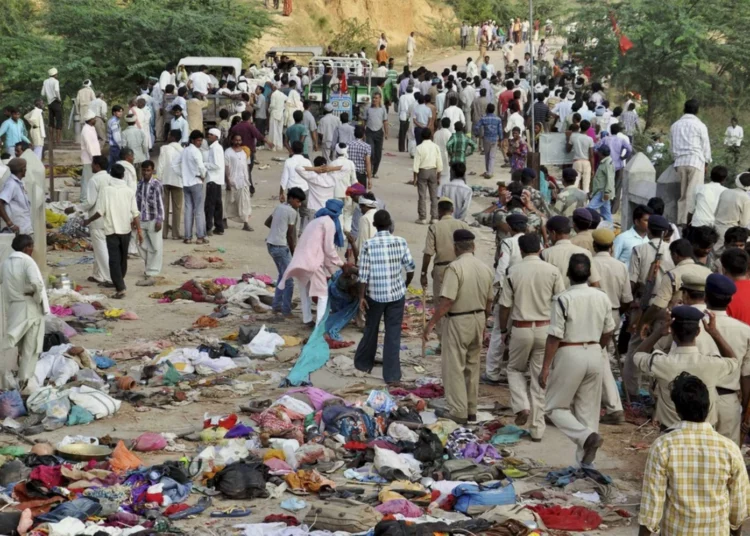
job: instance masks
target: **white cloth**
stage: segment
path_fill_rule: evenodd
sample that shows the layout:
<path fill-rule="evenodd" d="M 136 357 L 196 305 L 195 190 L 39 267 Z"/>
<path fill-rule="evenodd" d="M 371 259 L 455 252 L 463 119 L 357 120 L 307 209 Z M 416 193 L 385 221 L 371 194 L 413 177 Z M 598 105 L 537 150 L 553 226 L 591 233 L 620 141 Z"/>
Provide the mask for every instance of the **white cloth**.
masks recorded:
<path fill-rule="evenodd" d="M 409 111 L 412 106 L 416 101 L 413 92 L 411 93 L 404 93 L 399 99 L 398 109 L 399 111 L 399 121 L 405 121 L 409 120 Z"/>
<path fill-rule="evenodd" d="M 189 144 L 172 163 L 172 167 L 173 171 L 181 176 L 183 188 L 193 186 L 202 182 L 201 178 L 206 176 L 206 169 L 201 151 L 194 144 Z"/>
<path fill-rule="evenodd" d="M 336 184 L 338 175 L 344 175 L 340 172 L 320 173 L 313 171 L 305 171 L 304 166 L 300 166 L 296 168 L 296 174 L 308 183 L 308 193 L 307 202 L 308 210 L 315 212 L 324 207 L 327 201 L 333 198 L 334 194 L 334 188 Z"/>
<path fill-rule="evenodd" d="M 46 135 L 43 113 L 42 109 L 35 107 L 24 116 L 24 117 L 30 126 L 29 136 L 32 146 L 36 147 L 43 146 Z"/>
<path fill-rule="evenodd" d="M 162 146 L 160 151 L 156 173 L 156 177 L 161 180 L 163 186 L 173 186 L 182 188 L 182 179 L 180 174 L 173 169 L 172 164 L 180 155 L 183 151 L 183 148 L 179 142 L 174 142 Z"/>
<path fill-rule="evenodd" d="M 452 135 L 449 129 L 442 128 L 433 135 L 433 142 L 439 147 L 441 156 L 443 170 L 450 170 L 447 149 L 447 143 L 451 136 Z M 441 174 L 440 185 L 444 185 L 448 183 L 450 179 L 450 173 L 446 172 Z"/>
<path fill-rule="evenodd" d="M 353 162 L 347 158 L 339 155 L 339 157 L 327 164 L 332 167 L 342 166 L 341 172 L 334 174 L 336 181 L 334 188 L 334 198 L 340 199 L 344 199 L 346 195 L 346 189 L 358 182 L 356 175 L 356 168 Z"/>
<path fill-rule="evenodd" d="M 744 132 L 743 127 L 739 126 L 734 127 L 730 125 L 725 132 L 724 145 L 729 146 L 737 147 L 741 146 L 744 136 Z"/>
<path fill-rule="evenodd" d="M 685 114 L 672 125 L 670 130 L 671 146 L 675 167 L 688 166 L 703 170 L 705 165 L 712 160 L 709 134 L 706 126 L 695 115 Z"/>
<path fill-rule="evenodd" d="M 466 70 L 467 79 L 471 82 L 472 82 L 475 76 L 478 76 L 478 68 L 475 62 L 473 61 L 472 61 L 467 63 Z"/>
<path fill-rule="evenodd" d="M 139 216 L 140 212 L 138 211 L 134 193 L 123 180 L 116 179 L 112 179 L 108 186 L 100 193 L 96 206 L 96 211 L 103 219 L 103 229 L 106 235 L 117 234 L 127 234 L 131 232 L 131 223 L 134 218 Z"/>
<path fill-rule="evenodd" d="M 713 226 L 715 219 L 715 213 L 721 193 L 727 189 L 721 183 L 711 182 L 710 183 L 698 185 L 695 191 L 695 195 L 691 199 L 694 201 L 692 206 L 688 206 L 688 213 L 692 213 L 693 217 L 691 221 L 691 226 L 695 227 L 700 226 Z"/>
<path fill-rule="evenodd" d="M 198 71 L 190 74 L 189 79 L 191 81 L 193 90 L 194 92 L 198 92 L 204 95 L 208 94 L 209 88 L 210 83 L 211 85 L 211 80 L 208 74 L 201 72 L 203 71 Z"/>
<path fill-rule="evenodd" d="M 81 150 L 81 160 L 83 164 L 92 164 L 92 157 L 101 155 L 101 151 L 98 138 L 95 127 L 86 123 L 83 126 L 81 130 L 80 142 Z"/>
<path fill-rule="evenodd" d="M 220 142 L 217 140 L 209 146 L 208 158 L 205 164 L 208 173 L 207 182 L 212 182 L 223 186 L 225 183 L 225 169 L 224 150 Z"/>
<path fill-rule="evenodd" d="M 463 111 L 457 106 L 448 106 L 444 111 L 442 117 L 444 118 L 448 118 L 452 121 L 448 129 L 451 134 L 455 133 L 455 123 L 460 122 L 466 127 L 466 119 Z"/>
<path fill-rule="evenodd" d="M 62 101 L 60 94 L 59 82 L 55 77 L 50 77 L 44 81 L 43 86 L 41 91 L 41 95 L 45 97 L 47 101 L 47 104 L 50 104 L 56 100 Z"/>
<path fill-rule="evenodd" d="M 159 84 L 162 89 L 166 90 L 167 85 L 175 85 L 175 75 L 164 69 L 161 74 L 159 80 Z"/>
<path fill-rule="evenodd" d="M 302 101 L 299 93 L 295 90 L 291 89 L 288 94 L 284 104 L 285 110 L 284 117 L 285 115 L 284 122 L 285 126 L 290 126 L 294 124 L 294 120 L 293 115 L 295 111 L 303 111 L 303 106 Z"/>
<path fill-rule="evenodd" d="M 307 181 L 306 181 L 296 174 L 296 169 L 299 167 L 312 167 L 312 163 L 308 159 L 301 155 L 293 155 L 285 161 L 282 172 L 280 185 L 282 190 L 287 191 L 293 187 L 298 187 L 307 192 L 309 188 Z"/>

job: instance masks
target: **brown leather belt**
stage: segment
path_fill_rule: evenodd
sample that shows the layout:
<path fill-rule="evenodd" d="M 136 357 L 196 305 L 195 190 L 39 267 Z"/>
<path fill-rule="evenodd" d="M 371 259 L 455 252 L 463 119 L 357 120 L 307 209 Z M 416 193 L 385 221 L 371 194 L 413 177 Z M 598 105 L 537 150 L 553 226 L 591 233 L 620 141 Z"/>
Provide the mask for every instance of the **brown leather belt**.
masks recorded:
<path fill-rule="evenodd" d="M 437 267 L 441 266 L 445 266 L 449 265 L 452 261 L 447 261 L 443 262 L 436 262 L 434 265 Z"/>
<path fill-rule="evenodd" d="M 539 327 L 546 326 L 550 324 L 550 320 L 542 321 L 525 321 L 515 320 L 511 323 L 513 327 L 522 328 Z"/>
<path fill-rule="evenodd" d="M 447 316 L 451 317 L 468 315 L 473 314 L 483 313 L 486 311 L 483 309 L 478 309 L 476 310 L 453 313 L 451 312 L 447 313 Z"/>
<path fill-rule="evenodd" d="M 575 346 L 599 345 L 599 341 L 589 341 L 587 342 L 560 342 L 558 347 Z"/>

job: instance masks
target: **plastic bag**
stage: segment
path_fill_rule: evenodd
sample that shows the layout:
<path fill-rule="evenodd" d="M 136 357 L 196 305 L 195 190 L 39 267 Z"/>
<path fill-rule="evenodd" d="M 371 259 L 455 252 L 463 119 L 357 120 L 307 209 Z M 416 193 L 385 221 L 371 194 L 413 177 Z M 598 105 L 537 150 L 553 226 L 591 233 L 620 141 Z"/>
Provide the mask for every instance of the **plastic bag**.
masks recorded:
<path fill-rule="evenodd" d="M 116 474 L 121 474 L 134 469 L 137 469 L 143 465 L 143 462 L 129 450 L 127 448 L 122 440 L 118 442 L 118 443 L 111 456 L 109 461 L 110 467 Z"/>
<path fill-rule="evenodd" d="M 94 415 L 86 409 L 76 405 L 73 405 L 68 416 L 67 423 L 65 423 L 69 426 L 90 424 L 95 419 Z"/>
<path fill-rule="evenodd" d="M 426 428 L 421 428 L 419 432 L 419 437 L 415 449 L 413 453 L 415 458 L 419 461 L 425 463 L 432 462 L 442 458 L 444 449 L 440 438 L 433 432 Z"/>
<path fill-rule="evenodd" d="M 235 463 L 227 466 L 216 474 L 208 483 L 229 499 L 243 499 L 266 498 L 270 495 L 266 489 L 266 482 L 269 476 L 268 469 L 262 462 L 256 460 L 252 461 Z"/>
<path fill-rule="evenodd" d="M 26 409 L 25 407 L 19 391 L 15 390 L 7 391 L 0 393 L 0 419 L 4 419 L 8 417 L 13 418 L 17 418 L 26 415 Z"/>
<path fill-rule="evenodd" d="M 76 375 L 76 381 L 88 382 L 94 385 L 103 386 L 106 382 L 92 369 L 84 368 L 79 371 Z"/>
<path fill-rule="evenodd" d="M 135 451 L 146 452 L 163 450 L 167 445 L 167 441 L 161 434 L 148 432 L 142 434 L 136 439 L 132 448 Z"/>
<path fill-rule="evenodd" d="M 397 405 L 393 397 L 385 390 L 373 390 L 368 397 L 366 404 L 372 408 L 377 413 L 390 413 Z"/>
<path fill-rule="evenodd" d="M 45 430 L 49 431 L 58 429 L 65 425 L 71 408 L 70 401 L 66 398 L 59 398 L 49 402 L 46 406 L 46 415 L 42 422 Z"/>
<path fill-rule="evenodd" d="M 274 355 L 277 346 L 284 346 L 284 339 L 278 334 L 267 331 L 265 325 L 263 325 L 260 331 L 245 348 L 253 355 L 260 356 L 265 356 Z"/>
<path fill-rule="evenodd" d="M 84 408 L 94 415 L 98 419 L 103 418 L 114 414 L 120 409 L 121 401 L 115 399 L 103 392 L 85 385 L 80 387 L 72 388 L 68 391 L 70 401 Z"/>

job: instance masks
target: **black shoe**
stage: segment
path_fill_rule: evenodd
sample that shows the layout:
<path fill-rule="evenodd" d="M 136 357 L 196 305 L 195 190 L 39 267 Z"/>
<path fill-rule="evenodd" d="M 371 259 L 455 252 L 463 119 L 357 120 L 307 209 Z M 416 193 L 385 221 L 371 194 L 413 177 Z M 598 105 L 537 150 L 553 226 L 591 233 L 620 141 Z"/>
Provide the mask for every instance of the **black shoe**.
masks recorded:
<path fill-rule="evenodd" d="M 599 434 L 594 432 L 588 436 L 584 444 L 584 454 L 580 465 L 590 465 L 594 462 L 598 449 L 603 445 L 603 438 Z"/>
<path fill-rule="evenodd" d="M 467 419 L 463 418 L 456 417 L 450 414 L 450 413 L 447 409 L 439 408 L 435 410 L 435 414 L 438 418 L 442 418 L 449 419 L 453 421 L 458 424 L 467 424 Z"/>

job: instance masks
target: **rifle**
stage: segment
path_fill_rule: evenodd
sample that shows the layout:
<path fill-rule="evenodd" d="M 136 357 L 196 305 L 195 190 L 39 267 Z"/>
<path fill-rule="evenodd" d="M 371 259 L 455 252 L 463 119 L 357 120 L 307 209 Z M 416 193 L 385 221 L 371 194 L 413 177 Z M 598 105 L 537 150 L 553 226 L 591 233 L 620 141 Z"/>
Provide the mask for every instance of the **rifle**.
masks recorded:
<path fill-rule="evenodd" d="M 664 238 L 660 237 L 656 250 L 655 258 L 650 267 L 646 281 L 642 286 L 641 294 L 639 298 L 639 310 L 636 318 L 631 319 L 631 327 L 633 333 L 640 334 L 640 321 L 641 317 L 649 307 L 649 303 L 654 291 L 657 277 L 660 267 L 662 256 L 661 246 Z"/>

